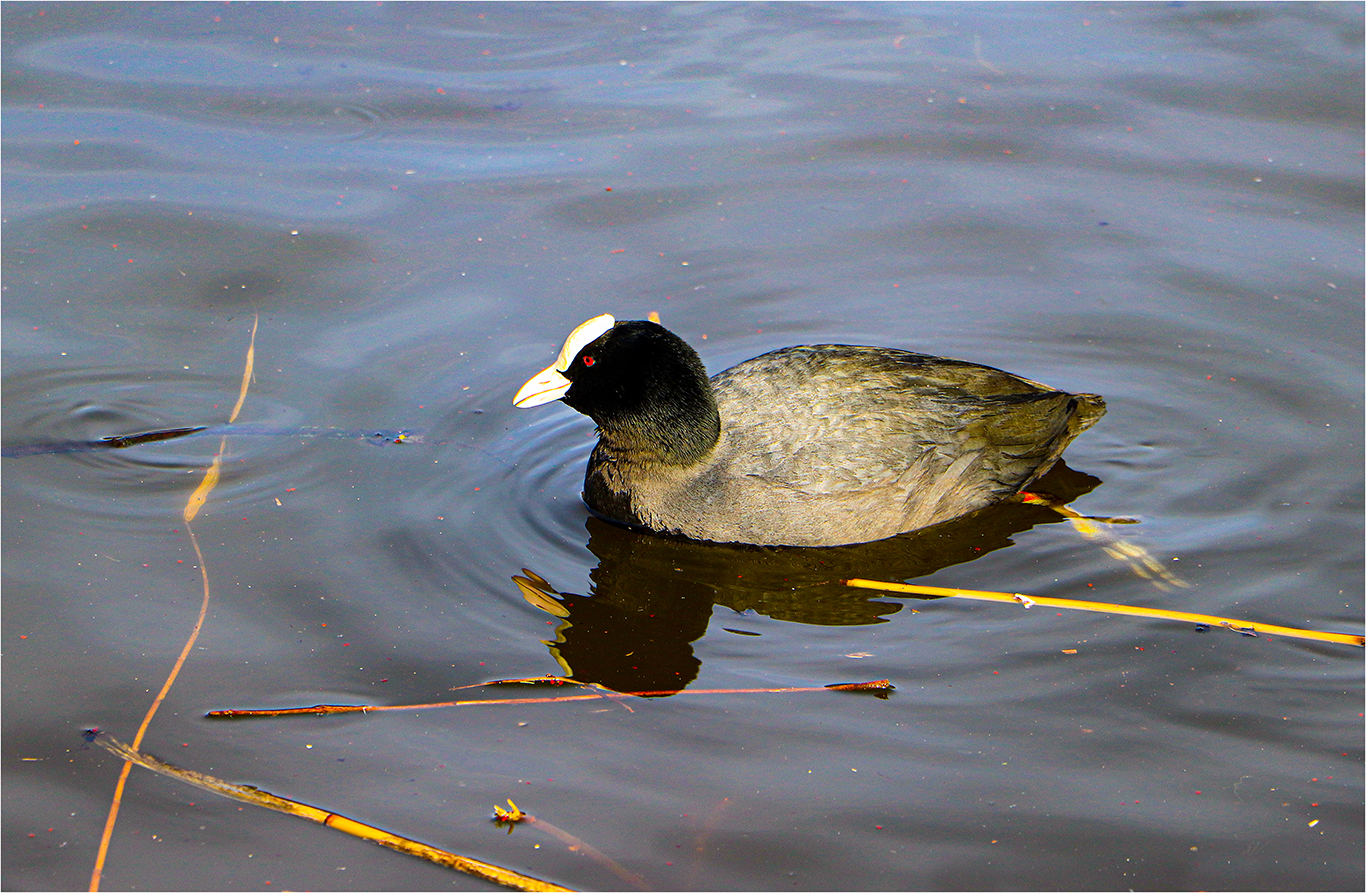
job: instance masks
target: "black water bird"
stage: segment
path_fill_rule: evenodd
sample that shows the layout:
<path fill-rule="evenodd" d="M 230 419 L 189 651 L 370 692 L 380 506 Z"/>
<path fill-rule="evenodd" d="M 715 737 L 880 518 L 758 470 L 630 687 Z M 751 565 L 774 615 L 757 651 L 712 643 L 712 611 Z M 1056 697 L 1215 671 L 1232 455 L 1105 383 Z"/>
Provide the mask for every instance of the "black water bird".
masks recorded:
<path fill-rule="evenodd" d="M 582 324 L 569 335 L 556 362 L 524 384 L 513 403 L 524 408 L 559 400 L 594 420 L 600 437 L 588 463 L 583 498 L 592 511 L 610 520 L 651 531 L 710 541 L 789 546 L 828 546 L 873 541 L 947 521 L 1018 495 L 1053 466 L 1069 443 L 1105 413 L 1104 399 L 1094 394 L 1072 394 L 990 367 L 891 348 L 842 345 L 795 346 L 768 352 L 709 378 L 695 350 L 654 321 L 621 321 L 604 314 Z"/>

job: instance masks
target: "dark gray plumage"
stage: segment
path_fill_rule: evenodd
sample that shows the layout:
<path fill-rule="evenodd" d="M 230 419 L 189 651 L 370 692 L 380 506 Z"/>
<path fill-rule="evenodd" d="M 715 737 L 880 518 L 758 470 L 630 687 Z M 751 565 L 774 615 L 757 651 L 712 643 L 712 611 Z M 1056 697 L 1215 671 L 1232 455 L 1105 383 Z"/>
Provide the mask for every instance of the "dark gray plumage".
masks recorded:
<path fill-rule="evenodd" d="M 596 421 L 600 437 L 585 475 L 584 501 L 598 514 L 622 523 L 703 540 L 771 545 L 825 546 L 872 541 L 955 518 L 1013 496 L 1048 470 L 1074 438 L 1104 415 L 1104 400 L 1097 395 L 1064 393 L 994 368 L 895 349 L 841 345 L 792 346 L 756 357 L 708 379 L 698 356 L 685 342 L 655 323 L 598 318 L 575 330 L 558 363 L 524 386 L 515 403 L 525 406 L 558 398 Z"/>

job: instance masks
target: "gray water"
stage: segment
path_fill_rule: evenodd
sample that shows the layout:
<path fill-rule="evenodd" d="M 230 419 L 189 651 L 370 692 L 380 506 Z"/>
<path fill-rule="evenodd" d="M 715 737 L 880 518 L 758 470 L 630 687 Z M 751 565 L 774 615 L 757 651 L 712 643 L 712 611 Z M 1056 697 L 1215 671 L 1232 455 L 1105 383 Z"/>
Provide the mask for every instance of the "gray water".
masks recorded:
<path fill-rule="evenodd" d="M 112 450 L 22 453 L 25 446 L 227 421 L 256 316 L 255 373 L 238 422 L 276 432 L 229 435 L 219 484 L 194 522 L 212 591 L 205 627 L 142 746 L 175 764 L 274 792 L 571 887 L 623 888 L 622 877 L 532 825 L 506 833 L 488 820 L 506 799 L 583 840 L 655 889 L 1362 889 L 1363 883 L 1363 652 L 1350 646 L 1096 613 L 881 595 L 838 584 L 852 576 L 1166 608 L 1318 630 L 1360 633 L 1363 613 L 1362 5 L 79 4 L 3 5 L 4 887 L 66 890 L 87 886 L 120 763 L 80 734 L 93 726 L 129 741 L 189 635 L 201 600 L 199 568 L 181 513 L 221 442 L 209 434 Z M 964 358 L 1108 399 L 1109 415 L 1074 444 L 1053 483 L 1080 513 L 1140 520 L 1107 531 L 1189 586 L 1160 588 L 1046 508 L 1011 505 L 933 533 L 829 552 L 757 550 L 654 539 L 591 520 L 578 497 L 593 425 L 561 404 L 520 411 L 509 400 L 579 322 L 600 313 L 660 319 L 695 346 L 712 372 L 789 343 L 872 343 Z M 483 882 L 134 769 L 110 844 L 103 889 L 485 889 Z M 671 697 L 226 722 L 203 717 L 211 709 L 450 701 L 453 685 L 564 673 L 625 691 L 686 689 Z M 700 690 L 815 686 L 887 678 L 894 693 L 699 694 Z M 526 567 L 559 593 L 534 604 L 512 579 Z"/>

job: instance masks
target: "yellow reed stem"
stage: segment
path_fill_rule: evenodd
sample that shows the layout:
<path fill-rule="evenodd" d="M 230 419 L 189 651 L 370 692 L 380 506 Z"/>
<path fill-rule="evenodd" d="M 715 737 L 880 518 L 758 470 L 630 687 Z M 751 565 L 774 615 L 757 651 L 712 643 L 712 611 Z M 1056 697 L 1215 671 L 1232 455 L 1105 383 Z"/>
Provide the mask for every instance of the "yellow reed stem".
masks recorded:
<path fill-rule="evenodd" d="M 97 743 L 128 762 L 225 797 L 309 820 L 355 836 L 512 889 L 532 891 L 564 891 L 568 889 L 496 865 L 465 857 L 416 841 L 323 809 L 275 795 L 251 786 L 230 783 L 214 777 L 175 766 L 131 747 L 107 735 L 101 735 L 95 739 Z"/>
<path fill-rule="evenodd" d="M 1262 633 L 1359 646 L 1366 645 L 1366 639 L 1361 635 L 1322 632 L 1207 615 L 1161 609 L 1010 593 L 883 582 L 861 579 L 850 579 L 843 582 L 853 587 L 916 595 L 963 598 L 976 600 L 1020 604 L 1026 607 L 1037 605 L 1047 607 L 1127 615 L 1194 623 L 1227 628 L 1240 632 Z"/>

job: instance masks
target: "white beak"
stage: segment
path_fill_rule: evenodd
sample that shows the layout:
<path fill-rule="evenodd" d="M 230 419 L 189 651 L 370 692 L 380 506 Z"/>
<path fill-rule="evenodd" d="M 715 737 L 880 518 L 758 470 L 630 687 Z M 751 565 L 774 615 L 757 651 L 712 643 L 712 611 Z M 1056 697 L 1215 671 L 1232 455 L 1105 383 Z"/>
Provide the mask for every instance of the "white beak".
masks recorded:
<path fill-rule="evenodd" d="M 543 370 L 521 387 L 514 397 L 513 403 L 517 408 L 528 408 L 544 404 L 561 398 L 573 384 L 553 365 Z"/>
<path fill-rule="evenodd" d="M 520 408 L 528 408 L 544 404 L 560 398 L 565 394 L 572 384 L 563 374 L 580 350 L 613 327 L 616 320 L 609 314 L 603 314 L 581 324 L 571 332 L 562 348 L 555 364 L 543 370 L 521 387 L 514 397 L 514 405 Z"/>

